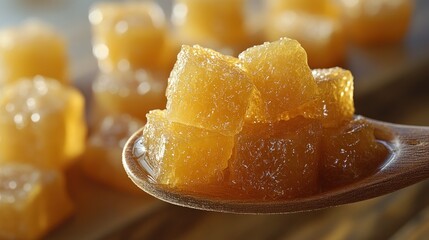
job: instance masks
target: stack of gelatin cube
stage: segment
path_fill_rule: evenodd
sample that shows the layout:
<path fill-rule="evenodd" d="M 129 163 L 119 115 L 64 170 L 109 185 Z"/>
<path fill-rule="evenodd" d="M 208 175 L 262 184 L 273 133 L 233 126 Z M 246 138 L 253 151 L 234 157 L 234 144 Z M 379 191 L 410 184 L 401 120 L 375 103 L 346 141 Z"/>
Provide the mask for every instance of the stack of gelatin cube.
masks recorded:
<path fill-rule="evenodd" d="M 130 135 L 144 124 L 146 120 L 146 114 L 149 110 L 164 107 L 166 103 L 165 92 L 168 74 L 171 69 L 179 49 L 178 44 L 169 38 L 169 34 L 164 12 L 155 1 L 140 2 L 98 3 L 91 8 L 89 18 L 93 31 L 93 52 L 98 61 L 100 73 L 93 83 L 92 88 L 94 102 L 92 106 L 92 112 L 91 121 L 92 131 L 87 144 L 87 150 L 83 159 L 83 168 L 88 175 L 101 182 L 121 190 L 140 192 L 129 180 L 121 164 L 121 152 L 126 140 Z"/>
<path fill-rule="evenodd" d="M 83 151 L 86 134 L 86 126 L 84 118 L 84 100 L 82 95 L 69 84 L 66 48 L 64 41 L 57 33 L 48 26 L 37 22 L 28 22 L 19 27 L 0 30 L 0 179 L 0 239 L 34 239 L 42 237 L 45 233 L 67 218 L 73 211 L 72 203 L 67 194 L 63 172 Z"/>
<path fill-rule="evenodd" d="M 386 154 L 385 148 L 375 140 L 373 128 L 363 120 L 353 119 L 353 78 L 349 71 L 339 68 L 309 70 L 306 53 L 297 41 L 284 38 L 277 41 L 256 46 L 248 49 L 235 58 L 198 46 L 183 46 L 169 80 L 167 91 L 167 105 L 165 110 L 156 110 L 149 112 L 143 134 L 144 153 L 142 157 L 146 164 L 142 165 L 158 183 L 181 190 L 210 194 L 222 193 L 239 197 L 266 199 L 293 198 L 311 195 L 325 188 L 348 183 L 366 176 L 376 169 Z"/>

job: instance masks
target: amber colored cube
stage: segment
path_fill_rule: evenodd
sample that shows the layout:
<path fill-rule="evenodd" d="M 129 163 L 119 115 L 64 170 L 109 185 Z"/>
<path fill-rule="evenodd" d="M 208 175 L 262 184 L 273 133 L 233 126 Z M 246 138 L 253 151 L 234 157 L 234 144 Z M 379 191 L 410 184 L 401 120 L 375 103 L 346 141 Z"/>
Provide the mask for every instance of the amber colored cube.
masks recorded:
<path fill-rule="evenodd" d="M 175 29 L 180 39 L 187 44 L 197 44 L 214 49 L 223 53 L 232 55 L 237 54 L 247 47 L 248 39 L 244 13 L 245 9 L 244 0 L 176 0 L 174 4 L 172 15 L 172 21 Z"/>
<path fill-rule="evenodd" d="M 330 16 L 318 15 L 305 12 L 288 10 L 270 18 L 265 26 L 265 34 L 268 41 L 273 41 L 285 36 L 295 39 L 299 42 L 306 51 L 308 56 L 308 63 L 311 68 L 332 67 L 344 64 L 346 53 L 346 35 L 339 18 L 335 18 Z M 319 1 L 311 1 L 315 2 Z"/>
<path fill-rule="evenodd" d="M 39 239 L 48 232 L 72 214 L 73 210 L 72 203 L 67 194 L 63 175 L 59 171 L 51 170 L 42 170 L 31 165 L 19 164 L 2 164 L 0 167 L 0 239 Z"/>
<path fill-rule="evenodd" d="M 180 51 L 182 45 L 181 43 L 173 33 L 169 32 L 166 36 L 164 44 L 160 52 L 158 57 L 157 70 L 168 75 L 172 70 L 176 62 L 178 54 Z"/>
<path fill-rule="evenodd" d="M 252 92 L 254 87 L 250 80 L 249 75 L 238 66 L 236 58 L 225 56 L 215 51 L 197 46 L 183 46 L 178 56 L 178 59 L 170 76 L 167 91 L 167 116 L 171 121 L 202 128 L 212 131 L 219 132 L 226 135 L 233 135 L 239 132 L 241 129 Z"/>
<path fill-rule="evenodd" d="M 339 128 L 328 128 L 324 129 L 322 141 L 322 155 L 320 167 L 321 167 L 321 179 L 326 188 L 340 186 L 357 180 L 367 176 L 375 172 L 385 160 L 388 154 L 387 148 L 381 143 L 376 140 L 374 134 L 374 127 L 362 119 L 356 119 L 340 126 Z"/>
<path fill-rule="evenodd" d="M 143 130 L 143 142 L 144 149 L 141 162 L 151 176 L 156 179 L 157 183 L 169 185 L 173 187 L 185 187 L 194 185 L 211 183 L 220 181 L 223 177 L 222 171 L 228 167 L 228 160 L 231 156 L 234 143 L 234 137 L 224 135 L 199 128 L 171 122 L 166 117 L 166 111 L 154 110 L 149 113 L 147 117 L 148 121 Z"/>
<path fill-rule="evenodd" d="M 61 84 L 57 80 L 47 79 L 39 76 L 32 79 L 25 79 L 6 86 L 0 90 L 0 162 L 22 162 L 34 164 L 45 167 L 58 168 L 63 168 L 79 155 L 83 152 L 85 146 L 86 126 L 84 116 L 84 99 L 80 92 L 71 87 L 67 87 Z"/>
<path fill-rule="evenodd" d="M 86 150 L 82 158 L 82 166 L 84 171 L 87 175 L 100 182 L 119 190 L 135 193 L 141 192 L 141 190 L 130 181 L 122 165 L 122 150 L 127 140 L 130 136 L 144 125 L 143 122 L 131 117 L 126 114 L 118 114 L 116 115 L 112 115 L 104 116 L 100 121 L 96 123 L 87 143 Z"/>
<path fill-rule="evenodd" d="M 337 11 L 336 6 L 332 0 L 316 0 L 318 1 L 310 0 L 267 0 L 267 6 L 268 16 L 272 16 L 283 12 L 292 10 L 293 11 L 307 12 L 308 13 L 318 15 L 330 15 L 337 14 L 338 10 Z"/>
<path fill-rule="evenodd" d="M 274 123 L 246 123 L 243 128 L 243 131 L 236 136 L 236 143 L 233 156 L 229 164 L 229 180 L 240 192 L 247 193 L 250 198 L 269 199 L 292 198 L 306 196 L 314 193 L 318 191 L 318 163 L 320 155 L 321 124 L 315 120 L 308 120 L 301 117 L 297 117 L 288 121 L 282 121 Z"/>
<path fill-rule="evenodd" d="M 353 77 L 350 71 L 337 67 L 333 68 L 325 69 L 314 69 L 312 72 L 319 88 L 320 99 L 322 103 L 322 112 L 321 116 L 323 125 L 329 127 L 339 126 L 342 122 L 351 120 L 355 111 L 353 97 Z M 319 104 L 314 107 L 320 108 Z M 316 108 L 314 111 L 318 111 Z"/>
<path fill-rule="evenodd" d="M 167 84 L 167 78 L 166 76 L 143 70 L 139 70 L 135 71 L 115 71 L 108 73 L 101 73 L 93 83 L 93 87 L 92 87 L 95 103 L 96 110 L 102 112 L 109 114 L 119 114 L 123 113 L 128 114 L 143 121 L 146 121 L 146 115 L 149 111 L 154 109 L 165 108 L 166 102 L 165 92 Z"/>
<path fill-rule="evenodd" d="M 245 69 L 251 74 L 251 78 L 257 89 L 260 93 L 261 100 L 257 101 L 263 106 L 253 107 L 250 109 L 260 109 L 257 111 L 248 111 L 248 118 L 263 120 L 269 122 L 280 120 L 278 119 L 286 120 L 298 115 L 302 106 L 316 100 L 318 91 L 316 83 L 313 78 L 311 71 L 307 63 L 307 56 L 305 51 L 297 41 L 287 38 L 283 38 L 277 41 L 252 47 L 241 53 L 239 57 Z"/>
<path fill-rule="evenodd" d="M 63 83 L 69 83 L 67 49 L 64 38 L 49 26 L 40 22 L 31 22 L 29 21 L 21 26 L 0 30 L 0 86 L 23 78 L 31 78 L 37 75 L 41 75 L 46 77 L 55 79 Z"/>
<path fill-rule="evenodd" d="M 164 12 L 155 1 L 147 1 L 144 2 L 98 3 L 91 8 L 89 15 L 89 19 L 93 29 L 93 52 L 98 60 L 100 69 L 105 72 L 117 70 L 133 70 L 143 68 L 150 69 L 156 66 L 157 59 L 163 45 L 166 31 L 166 24 Z"/>
<path fill-rule="evenodd" d="M 348 34 L 349 38 L 356 43 L 366 46 L 369 45 L 379 45 L 399 42 L 406 34 L 410 24 L 412 16 L 414 4 L 412 0 L 398 0 L 394 1 L 390 0 L 380 0 L 376 1 L 368 0 L 358 0 L 354 1 L 340 0 L 339 2 L 342 9 L 343 22 Z"/>

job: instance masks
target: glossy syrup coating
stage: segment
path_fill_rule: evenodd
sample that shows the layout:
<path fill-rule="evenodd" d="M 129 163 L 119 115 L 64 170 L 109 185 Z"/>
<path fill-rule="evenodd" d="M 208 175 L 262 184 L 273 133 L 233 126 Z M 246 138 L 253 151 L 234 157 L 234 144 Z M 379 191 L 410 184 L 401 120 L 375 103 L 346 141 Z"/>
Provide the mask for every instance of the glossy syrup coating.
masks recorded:
<path fill-rule="evenodd" d="M 380 0 L 376 1 L 370 0 L 357 0 L 353 1 L 347 0 L 339 0 L 342 12 L 343 22 L 348 34 L 350 40 L 365 46 L 372 45 L 378 45 L 399 42 L 406 34 L 411 20 L 414 4 L 414 0 Z"/>
<path fill-rule="evenodd" d="M 250 97 L 254 89 L 253 85 L 248 74 L 235 63 L 239 60 L 232 57 L 226 56 L 212 50 L 197 46 L 183 46 L 173 70 L 168 81 L 167 94 L 167 116 L 169 120 L 192 126 L 198 127 L 228 135 L 233 135 L 239 132 L 243 124 L 246 112 L 249 105 Z"/>
<path fill-rule="evenodd" d="M 22 78 L 31 78 L 37 75 L 41 75 L 50 78 L 55 79 L 63 83 L 69 83 L 67 49 L 65 41 L 60 34 L 44 23 L 32 21 L 28 21 L 20 26 L 8 28 L 0 30 L 0 86 L 16 81 Z"/>
<path fill-rule="evenodd" d="M 318 179 L 319 173 L 318 169 L 320 150 L 320 140 L 321 124 L 316 120 L 310 120 L 300 117 L 285 121 L 281 121 L 273 123 L 246 123 L 241 131 L 236 137 L 234 154 L 229 163 L 229 177 L 228 181 L 237 189 L 252 198 L 266 199 L 291 198 L 306 196 L 313 194 L 319 190 L 318 183 Z"/>
<path fill-rule="evenodd" d="M 116 188 L 116 189 L 134 193 L 141 192 L 129 179 L 122 165 L 121 157 L 122 155 L 122 150 L 127 140 L 131 135 L 142 127 L 143 127 L 144 123 L 126 114 L 115 114 L 102 117 L 100 121 L 96 123 L 90 137 L 88 139 L 85 152 L 82 158 L 82 167 L 86 174 L 96 180 L 109 186 Z"/>
<path fill-rule="evenodd" d="M 143 144 L 145 147 L 140 155 L 146 161 L 140 161 L 149 174 L 158 184 L 165 184 L 174 187 L 182 187 L 217 182 L 223 178 L 223 170 L 227 168 L 228 164 L 228 160 L 231 156 L 234 143 L 234 136 L 226 136 L 218 133 L 195 127 L 169 121 L 166 117 L 166 112 L 159 110 L 152 110 L 147 117 L 148 121 L 143 130 Z"/>
<path fill-rule="evenodd" d="M 176 0 L 174 4 L 172 16 L 172 21 L 177 34 L 182 41 L 187 44 L 199 44 L 205 47 L 209 47 L 230 55 L 235 55 L 246 47 L 249 41 L 246 26 L 244 12 L 244 0 Z"/>
<path fill-rule="evenodd" d="M 107 72 L 118 70 L 122 71 L 156 67 L 157 58 L 163 46 L 166 32 L 166 24 L 164 12 L 155 1 L 147 1 L 143 2 L 100 3 L 99 3 L 90 8 L 89 19 L 93 29 L 93 52 L 99 63 L 100 71 Z"/>
<path fill-rule="evenodd" d="M 84 98 L 76 89 L 62 85 L 58 81 L 38 76 L 32 79 L 25 79 L 6 86 L 0 89 L 0 162 L 23 162 L 51 168 L 63 168 L 70 164 L 73 160 L 83 152 L 85 144 L 86 130 L 86 126 L 84 116 Z"/>
<path fill-rule="evenodd" d="M 165 90 L 167 84 L 164 75 L 141 69 L 136 71 L 115 71 L 108 73 L 100 73 L 96 80 L 93 83 L 92 89 L 95 101 L 95 106 L 99 112 L 103 112 L 107 114 L 128 114 L 142 121 L 145 121 L 147 113 L 153 109 L 164 108 L 166 104 Z"/>
<path fill-rule="evenodd" d="M 321 182 L 325 188 L 335 187 L 347 184 L 367 176 L 375 172 L 385 160 L 388 155 L 388 149 L 374 138 L 374 128 L 368 123 L 362 119 L 356 119 L 334 128 L 327 128 L 323 129 L 321 168 Z"/>
<path fill-rule="evenodd" d="M 280 120 L 285 120 L 297 116 L 302 106 L 315 100 L 318 92 L 316 83 L 313 78 L 309 67 L 307 63 L 307 56 L 305 51 L 297 41 L 287 38 L 283 38 L 277 41 L 255 46 L 248 49 L 239 55 L 241 63 L 247 72 L 252 75 L 252 81 L 259 93 L 253 92 L 261 96 L 253 96 L 252 104 L 261 104 L 258 106 L 251 106 L 250 111 L 247 112 L 247 117 L 252 120 L 263 122 L 270 122 Z"/>
<path fill-rule="evenodd" d="M 67 195 L 64 177 L 59 171 L 53 170 L 43 170 L 31 165 L 21 164 L 0 164 L 0 239 L 39 239 L 50 230 L 71 215 L 73 211 L 73 207 L 71 201 Z"/>

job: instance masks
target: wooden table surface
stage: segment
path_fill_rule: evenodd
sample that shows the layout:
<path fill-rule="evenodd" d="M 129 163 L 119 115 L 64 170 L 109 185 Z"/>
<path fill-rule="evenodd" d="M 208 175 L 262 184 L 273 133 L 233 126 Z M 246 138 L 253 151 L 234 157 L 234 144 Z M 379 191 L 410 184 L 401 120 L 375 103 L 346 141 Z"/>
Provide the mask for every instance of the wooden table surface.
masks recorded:
<path fill-rule="evenodd" d="M 49 234 L 45 239 L 105 239 L 109 240 L 124 239 L 390 239 L 429 239 L 429 181 L 424 182 L 385 196 L 362 202 L 318 211 L 281 215 L 237 215 L 205 212 L 178 207 L 164 203 L 145 195 L 131 195 L 113 190 L 89 179 L 81 173 L 79 167 L 73 167 L 67 174 L 70 191 L 77 206 L 77 214 Z M 418 0 L 410 31 L 403 44 L 384 48 L 368 49 L 353 47 L 349 49 L 347 66 L 355 76 L 357 113 L 392 122 L 425 125 L 429 124 L 429 0 Z M 96 63 L 91 53 L 90 28 L 87 18 L 88 10 L 94 0 L 0 0 L 0 27 L 15 25 L 30 17 L 40 18 L 54 25 L 68 40 L 72 72 L 76 85 L 87 92 L 97 71 Z M 159 1 L 166 10 L 171 9 L 171 1 Z"/>

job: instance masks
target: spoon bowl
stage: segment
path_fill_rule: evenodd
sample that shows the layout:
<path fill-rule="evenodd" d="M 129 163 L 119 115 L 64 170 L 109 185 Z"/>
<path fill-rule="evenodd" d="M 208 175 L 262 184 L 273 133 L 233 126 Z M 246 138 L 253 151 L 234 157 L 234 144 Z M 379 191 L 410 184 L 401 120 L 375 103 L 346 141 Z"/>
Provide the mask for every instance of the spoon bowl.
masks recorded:
<path fill-rule="evenodd" d="M 330 207 L 369 199 L 395 191 L 429 178 L 429 127 L 423 127 L 400 125 L 364 118 L 374 126 L 376 138 L 384 142 L 391 153 L 376 173 L 354 183 L 310 196 L 302 198 L 269 201 L 247 200 L 233 200 L 186 193 L 170 189 L 155 183 L 143 167 L 136 153 L 142 146 L 141 136 L 142 130 L 137 131 L 126 143 L 123 153 L 123 165 L 128 175 L 134 183 L 144 191 L 157 198 L 176 205 L 203 210 L 221 212 L 255 214 L 278 214 L 312 210 Z"/>

